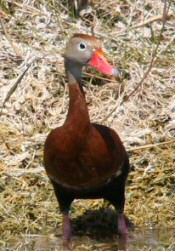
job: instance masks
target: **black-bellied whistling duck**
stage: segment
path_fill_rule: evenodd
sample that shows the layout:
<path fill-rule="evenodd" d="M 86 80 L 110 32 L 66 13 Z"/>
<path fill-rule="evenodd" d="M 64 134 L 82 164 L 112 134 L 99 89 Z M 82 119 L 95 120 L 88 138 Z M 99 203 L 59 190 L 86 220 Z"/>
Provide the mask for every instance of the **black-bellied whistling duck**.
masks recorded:
<path fill-rule="evenodd" d="M 117 76 L 119 72 L 105 60 L 101 47 L 101 43 L 96 37 L 83 34 L 76 34 L 71 38 L 66 47 L 64 55 L 65 69 L 68 80 L 69 92 L 69 107 L 67 116 L 63 125 L 51 131 L 46 140 L 44 151 L 44 163 L 47 174 L 50 179 L 53 186 L 58 203 L 63 216 L 63 234 L 64 240 L 69 240 L 71 235 L 71 226 L 69 216 L 70 206 L 74 199 L 99 198 L 103 198 L 109 201 L 116 209 L 118 216 L 118 232 L 121 234 L 127 234 L 128 230 L 126 226 L 124 217 L 125 191 L 125 183 L 129 170 L 129 162 L 126 151 L 119 137 L 115 131 L 107 126 L 91 123 L 86 102 L 85 95 L 81 82 L 82 67 L 86 65 L 90 65 L 105 74 Z"/>

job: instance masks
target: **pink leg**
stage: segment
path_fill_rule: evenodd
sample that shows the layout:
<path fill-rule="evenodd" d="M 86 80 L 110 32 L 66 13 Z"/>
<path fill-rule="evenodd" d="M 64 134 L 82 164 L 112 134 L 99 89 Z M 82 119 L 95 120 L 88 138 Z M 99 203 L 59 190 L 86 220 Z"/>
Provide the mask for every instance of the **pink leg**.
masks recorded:
<path fill-rule="evenodd" d="M 126 235 L 130 233 L 129 232 L 125 222 L 125 219 L 124 214 L 119 214 L 118 217 L 118 233 L 122 235 Z"/>
<path fill-rule="evenodd" d="M 129 250 L 128 247 L 128 235 L 126 234 L 124 235 L 119 235 L 118 238 L 118 251 L 125 251 Z"/>
<path fill-rule="evenodd" d="M 69 217 L 69 214 L 63 214 L 63 220 L 62 224 L 63 232 L 63 244 L 66 248 L 71 249 L 71 225 Z"/>

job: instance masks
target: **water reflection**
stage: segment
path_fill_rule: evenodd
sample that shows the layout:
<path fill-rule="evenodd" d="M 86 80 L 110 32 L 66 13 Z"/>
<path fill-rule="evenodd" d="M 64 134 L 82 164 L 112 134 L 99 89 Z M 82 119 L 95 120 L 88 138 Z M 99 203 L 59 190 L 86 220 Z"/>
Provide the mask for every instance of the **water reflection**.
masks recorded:
<path fill-rule="evenodd" d="M 83 251 L 89 250 L 108 251 L 125 251 L 129 250 L 127 244 L 129 239 L 128 236 L 118 236 L 115 241 L 113 240 L 114 241 L 109 240 L 105 242 L 97 242 L 93 241 L 90 237 L 85 236 L 83 237 L 73 237 L 72 243 L 68 246 L 70 246 L 73 248 L 71 250 Z M 44 251 L 45 250 L 65 250 L 63 251 L 70 250 L 70 249 L 65 246 L 63 246 L 62 238 L 56 238 L 53 236 L 49 238 L 43 236 L 42 238 L 36 238 L 33 244 L 32 250 Z"/>
<path fill-rule="evenodd" d="M 123 251 L 127 251 L 127 247 L 129 238 L 129 235 L 119 235 L 118 238 L 117 242 L 118 240 L 118 251 L 120 250 Z"/>
<path fill-rule="evenodd" d="M 96 240 L 88 236 L 74 236 L 73 241 L 74 251 L 135 251 L 146 251 L 150 250 L 157 251 L 163 250 L 170 251 L 175 251 L 175 229 L 138 229 L 130 233 L 129 236 L 120 237 L 116 237 L 112 239 L 110 238 L 102 240 Z M 0 250 L 11 250 L 26 251 L 30 250 L 30 251 L 34 250 L 39 251 L 60 251 L 64 250 L 62 243 L 62 235 L 57 236 L 53 233 L 48 235 L 25 235 L 15 238 L 11 239 L 8 243 L 4 248 Z"/>

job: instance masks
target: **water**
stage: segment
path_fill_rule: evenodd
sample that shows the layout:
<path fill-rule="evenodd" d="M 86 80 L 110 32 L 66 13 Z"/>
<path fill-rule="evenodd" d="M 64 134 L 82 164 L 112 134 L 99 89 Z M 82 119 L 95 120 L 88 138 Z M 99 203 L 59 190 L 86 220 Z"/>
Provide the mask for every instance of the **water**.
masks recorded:
<path fill-rule="evenodd" d="M 95 240 L 92 238 L 87 236 L 77 237 L 79 236 L 74 236 L 72 241 L 73 245 L 73 250 L 78 251 L 115 251 L 119 250 L 130 251 L 175 251 L 175 228 L 173 229 L 137 229 L 131 232 L 128 239 L 116 237 L 112 239 Z M 43 251 L 59 251 L 66 250 L 62 244 L 62 238 L 61 233 L 58 237 L 54 233 L 47 235 L 25 235 L 11 239 L 1 250 L 15 250 L 28 251 L 32 250 Z"/>

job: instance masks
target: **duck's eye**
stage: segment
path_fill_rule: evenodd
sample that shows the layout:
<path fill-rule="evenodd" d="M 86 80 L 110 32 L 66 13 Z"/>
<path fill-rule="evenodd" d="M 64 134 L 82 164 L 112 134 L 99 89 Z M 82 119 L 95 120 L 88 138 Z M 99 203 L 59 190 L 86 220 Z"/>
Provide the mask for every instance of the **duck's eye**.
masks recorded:
<path fill-rule="evenodd" d="M 79 45 L 79 49 L 81 50 L 85 50 L 86 48 L 86 44 L 82 42 L 80 42 Z"/>

